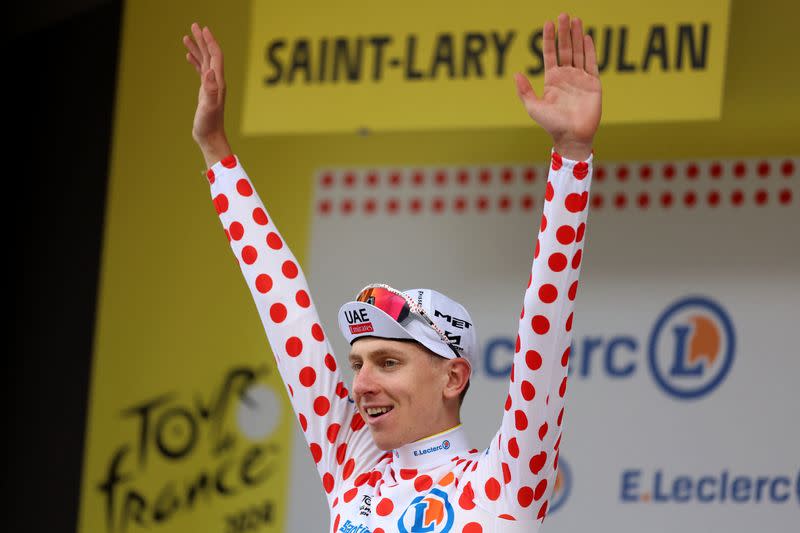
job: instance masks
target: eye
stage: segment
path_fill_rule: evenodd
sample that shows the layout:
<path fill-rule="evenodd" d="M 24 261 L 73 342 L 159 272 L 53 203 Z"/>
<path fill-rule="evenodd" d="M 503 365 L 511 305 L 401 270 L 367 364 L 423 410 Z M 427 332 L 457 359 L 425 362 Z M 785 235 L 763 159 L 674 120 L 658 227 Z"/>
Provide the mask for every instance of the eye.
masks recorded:
<path fill-rule="evenodd" d="M 386 367 L 390 368 L 398 365 L 398 361 L 389 359 L 384 361 L 384 367 Z"/>

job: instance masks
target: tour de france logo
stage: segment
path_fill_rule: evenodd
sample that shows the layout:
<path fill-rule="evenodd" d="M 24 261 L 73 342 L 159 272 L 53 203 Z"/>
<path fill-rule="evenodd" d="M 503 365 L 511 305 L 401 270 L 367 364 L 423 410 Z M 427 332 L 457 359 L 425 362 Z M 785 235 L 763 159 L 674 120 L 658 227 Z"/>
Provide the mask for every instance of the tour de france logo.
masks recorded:
<path fill-rule="evenodd" d="M 731 368 L 735 353 L 736 337 L 730 318 L 720 305 L 704 297 L 688 297 L 678 301 L 667 308 L 658 319 L 651 333 L 648 345 L 648 358 L 651 372 L 656 382 L 665 392 L 679 399 L 695 399 L 706 395 L 722 383 Z"/>
<path fill-rule="evenodd" d="M 567 462 L 561 457 L 559 457 L 558 468 L 556 479 L 549 505 L 548 516 L 550 516 L 563 506 L 569 497 L 572 485 L 572 472 Z"/>
<path fill-rule="evenodd" d="M 397 524 L 399 533 L 425 532 L 430 533 L 450 533 L 454 522 L 454 511 L 446 493 L 437 488 L 433 488 L 426 494 L 415 498 L 400 517 Z"/>

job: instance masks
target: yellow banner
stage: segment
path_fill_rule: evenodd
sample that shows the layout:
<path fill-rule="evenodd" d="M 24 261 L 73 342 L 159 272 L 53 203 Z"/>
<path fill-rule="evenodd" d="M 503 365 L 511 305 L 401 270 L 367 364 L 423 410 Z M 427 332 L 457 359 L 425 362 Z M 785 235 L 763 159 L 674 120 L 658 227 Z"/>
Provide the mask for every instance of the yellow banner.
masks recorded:
<path fill-rule="evenodd" d="M 559 8 L 583 19 L 585 28 L 594 35 L 604 89 L 604 123 L 620 123 L 719 119 L 727 42 L 729 0 L 680 0 L 643 6 L 640 1 L 618 0 L 605 2 L 573 1 L 546 8 L 526 0 L 503 0 L 493 3 L 458 0 L 411 1 L 396 5 L 359 0 L 334 3 L 318 0 L 279 3 L 257 0 L 253 1 L 243 123 L 243 134 L 344 132 L 525 126 L 531 122 L 516 99 L 512 74 L 519 71 L 528 75 L 538 92 L 543 84 L 542 25 L 547 18 L 555 19 Z"/>

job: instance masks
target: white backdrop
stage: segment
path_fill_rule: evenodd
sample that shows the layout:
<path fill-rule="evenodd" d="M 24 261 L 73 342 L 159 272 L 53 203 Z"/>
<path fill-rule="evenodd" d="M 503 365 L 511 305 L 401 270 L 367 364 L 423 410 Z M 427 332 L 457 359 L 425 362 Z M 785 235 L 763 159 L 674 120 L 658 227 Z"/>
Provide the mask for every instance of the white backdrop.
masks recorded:
<path fill-rule="evenodd" d="M 800 522 L 800 399 L 797 337 L 800 284 L 798 157 L 764 159 L 603 163 L 596 167 L 574 332 L 560 478 L 545 531 L 684 532 L 795 532 Z M 461 416 L 474 447 L 485 447 L 500 422 L 520 307 L 535 243 L 547 170 L 544 165 L 496 164 L 483 166 L 323 169 L 317 175 L 308 274 L 314 298 L 341 365 L 349 350 L 336 328 L 336 310 L 366 284 L 378 280 L 402 289 L 420 286 L 438 289 L 465 304 L 475 320 L 482 352 Z M 329 522 L 320 482 L 298 427 L 293 462 L 289 531 L 326 531 Z"/>

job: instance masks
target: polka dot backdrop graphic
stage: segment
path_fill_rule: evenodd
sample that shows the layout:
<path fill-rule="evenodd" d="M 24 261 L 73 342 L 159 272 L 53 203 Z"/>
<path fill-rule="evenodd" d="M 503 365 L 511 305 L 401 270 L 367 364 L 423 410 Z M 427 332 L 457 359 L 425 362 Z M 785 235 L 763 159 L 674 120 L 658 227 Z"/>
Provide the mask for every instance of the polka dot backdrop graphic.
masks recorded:
<path fill-rule="evenodd" d="M 507 214 L 530 211 L 539 207 L 537 201 L 548 172 L 547 164 L 530 165 L 484 165 L 470 166 L 344 169 L 326 169 L 318 173 L 315 215 L 322 217 L 367 217 L 411 214 L 420 216 L 449 214 L 468 215 Z M 704 209 L 713 212 L 725 209 L 796 206 L 798 201 L 798 175 L 800 156 L 771 158 L 686 160 L 603 163 L 594 167 L 594 184 L 589 201 L 594 214 L 628 212 L 646 213 L 655 211 Z M 578 168 L 576 177 L 580 179 L 584 169 Z"/>

